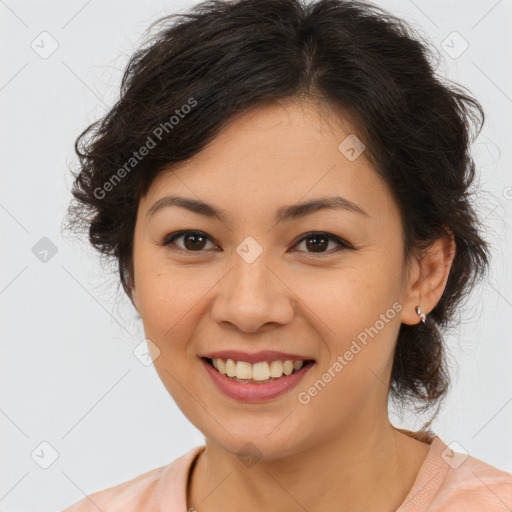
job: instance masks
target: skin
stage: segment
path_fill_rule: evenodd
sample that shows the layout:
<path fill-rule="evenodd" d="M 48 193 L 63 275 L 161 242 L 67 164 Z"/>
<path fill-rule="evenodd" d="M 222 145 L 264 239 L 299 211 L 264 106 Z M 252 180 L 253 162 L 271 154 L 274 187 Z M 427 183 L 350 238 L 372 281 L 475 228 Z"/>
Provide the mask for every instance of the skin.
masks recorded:
<path fill-rule="evenodd" d="M 395 430 L 388 419 L 387 400 L 393 355 L 400 324 L 418 324 L 417 305 L 428 315 L 443 294 L 455 250 L 453 240 L 439 240 L 424 257 L 404 261 L 401 216 L 390 191 L 363 154 L 352 162 L 337 148 L 351 131 L 348 123 L 312 101 L 286 101 L 258 107 L 232 120 L 205 149 L 172 171 L 160 173 L 139 205 L 134 238 L 132 300 L 143 320 L 146 335 L 158 349 L 153 348 L 154 366 L 167 389 L 187 418 L 204 434 L 207 448 L 194 464 L 187 491 L 187 506 L 202 512 L 243 510 L 248 511 L 387 511 L 397 509 L 407 496 L 430 447 Z M 225 348 L 245 351 L 280 350 L 314 358 L 316 363 L 296 388 L 266 403 L 242 403 L 226 396 L 216 389 L 197 356 Z M 308 404 L 300 404 L 296 395 L 312 386 L 360 334 L 397 303 L 403 307 Z M 367 216 L 344 210 L 321 210 L 299 219 L 275 225 L 274 214 L 279 207 L 333 194 L 343 196 L 363 208 Z M 167 207 L 148 217 L 147 212 L 157 200 L 171 194 L 198 199 L 226 211 L 226 222 L 206 217 L 177 206 Z M 199 248 L 186 251 L 184 236 L 167 246 L 161 244 L 170 233 L 186 229 L 203 231 L 209 238 Z M 304 236 L 308 231 L 320 231 L 340 237 L 353 248 L 345 249 L 333 241 L 317 252 Z M 250 235 L 264 251 L 252 264 L 241 258 L 235 249 Z M 249 442 L 257 448 L 261 460 L 251 467 L 242 464 L 236 453 Z"/>

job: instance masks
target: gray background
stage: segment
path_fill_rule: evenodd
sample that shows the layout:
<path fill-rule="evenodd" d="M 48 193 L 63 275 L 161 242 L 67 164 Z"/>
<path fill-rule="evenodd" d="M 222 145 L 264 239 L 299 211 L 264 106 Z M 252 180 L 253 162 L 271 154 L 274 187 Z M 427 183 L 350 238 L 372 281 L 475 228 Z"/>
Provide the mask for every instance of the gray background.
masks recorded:
<path fill-rule="evenodd" d="M 1 450 L 0 511 L 59 510 L 88 494 L 111 486 L 165 464 L 204 441 L 200 432 L 188 423 L 165 390 L 152 366 L 145 366 L 132 353 L 145 337 L 134 308 L 119 290 L 113 269 L 104 266 L 85 241 L 76 243 L 61 235 L 61 224 L 70 196 L 69 166 L 75 164 L 73 146 L 76 136 L 91 122 L 103 115 L 116 99 L 122 71 L 144 30 L 160 15 L 180 11 L 196 2 L 81 0 L 47 2 L 0 0 L 1 73 L 0 78 L 1 176 L 0 203 L 1 247 L 0 300 L 1 330 L 0 404 Z M 493 262 L 489 279 L 477 289 L 466 307 L 460 311 L 461 325 L 446 338 L 451 353 L 453 389 L 433 429 L 446 443 L 456 442 L 471 455 L 512 473 L 512 406 L 511 363 L 512 273 L 504 266 L 509 243 L 512 200 L 511 147 L 512 73 L 510 63 L 512 4 L 510 0 L 461 1 L 387 0 L 379 4 L 414 24 L 441 52 L 444 59 L 438 72 L 468 87 L 486 109 L 487 123 L 474 148 L 479 170 L 479 210 L 487 226 L 487 236 L 493 243 Z M 413 417 L 397 418 L 392 412 L 395 425 L 419 428 Z M 59 47 L 49 56 L 53 44 Z"/>

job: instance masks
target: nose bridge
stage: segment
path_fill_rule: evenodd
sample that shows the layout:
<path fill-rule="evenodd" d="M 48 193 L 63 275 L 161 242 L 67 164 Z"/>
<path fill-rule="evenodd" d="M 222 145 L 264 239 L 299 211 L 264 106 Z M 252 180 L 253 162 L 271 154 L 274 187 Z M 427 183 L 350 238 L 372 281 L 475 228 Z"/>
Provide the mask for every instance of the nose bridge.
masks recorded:
<path fill-rule="evenodd" d="M 273 276 L 268 267 L 273 265 L 270 259 L 270 251 L 265 251 L 261 245 L 252 237 L 247 237 L 236 249 L 236 256 L 234 256 L 232 275 L 233 286 L 230 295 L 243 303 L 247 302 L 248 307 L 253 308 L 257 305 L 261 308 L 272 298 L 268 295 L 276 292 L 275 285 L 272 281 L 271 277 Z"/>
<path fill-rule="evenodd" d="M 241 256 L 237 248 L 237 256 L 234 257 L 233 278 L 235 286 L 235 290 L 242 291 L 244 295 L 248 294 L 258 294 L 270 292 L 273 285 L 270 281 L 271 272 L 268 267 L 272 265 L 267 254 L 263 255 L 263 253 L 253 259 L 252 249 Z M 247 260 L 244 256 L 248 256 Z"/>

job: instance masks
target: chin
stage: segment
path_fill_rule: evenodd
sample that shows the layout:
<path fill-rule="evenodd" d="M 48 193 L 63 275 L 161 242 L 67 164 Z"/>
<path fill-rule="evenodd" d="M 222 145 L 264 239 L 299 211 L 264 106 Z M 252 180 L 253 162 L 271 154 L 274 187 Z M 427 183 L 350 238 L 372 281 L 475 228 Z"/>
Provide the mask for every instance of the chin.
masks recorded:
<path fill-rule="evenodd" d="M 217 437 L 205 436 L 208 443 L 213 443 L 225 451 L 239 458 L 243 464 L 249 467 L 258 461 L 265 460 L 276 460 L 285 458 L 296 454 L 303 450 L 307 443 L 306 440 L 294 438 L 298 430 L 293 431 L 287 430 L 280 431 L 276 430 L 272 431 L 280 422 L 274 423 L 272 428 L 261 431 L 257 431 L 254 429 L 247 429 L 242 433 L 237 433 L 227 429 L 232 435 L 232 436 L 223 431 L 221 437 Z"/>

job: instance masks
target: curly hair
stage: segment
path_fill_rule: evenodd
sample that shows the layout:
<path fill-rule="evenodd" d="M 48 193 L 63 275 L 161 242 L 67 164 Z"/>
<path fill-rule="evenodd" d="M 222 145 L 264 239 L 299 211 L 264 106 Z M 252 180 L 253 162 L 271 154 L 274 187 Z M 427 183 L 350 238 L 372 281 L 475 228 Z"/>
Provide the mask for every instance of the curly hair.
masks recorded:
<path fill-rule="evenodd" d="M 138 204 L 159 172 L 198 154 L 232 118 L 265 103 L 287 99 L 314 99 L 345 115 L 366 147 L 365 155 L 388 184 L 399 207 L 402 221 L 405 256 L 424 250 L 441 237 L 454 236 L 456 253 L 443 295 L 424 324 L 400 326 L 390 381 L 390 397 L 401 404 L 410 403 L 423 412 L 441 403 L 449 387 L 446 354 L 441 330 L 454 322 L 454 313 L 489 266 L 489 247 L 480 235 L 481 227 L 471 202 L 475 168 L 470 152 L 472 127 L 478 136 L 484 123 L 484 110 L 464 87 L 436 75 L 436 56 L 426 41 L 409 25 L 371 3 L 339 0 L 320 0 L 307 4 L 298 0 L 208 0 L 183 13 L 164 16 L 149 27 L 146 41 L 132 54 L 122 78 L 119 100 L 104 117 L 89 126 L 78 136 L 75 146 L 80 168 L 73 175 L 73 199 L 66 214 L 70 230 L 86 228 L 91 245 L 104 256 L 115 260 L 122 286 L 130 299 L 133 282 L 132 246 Z"/>

